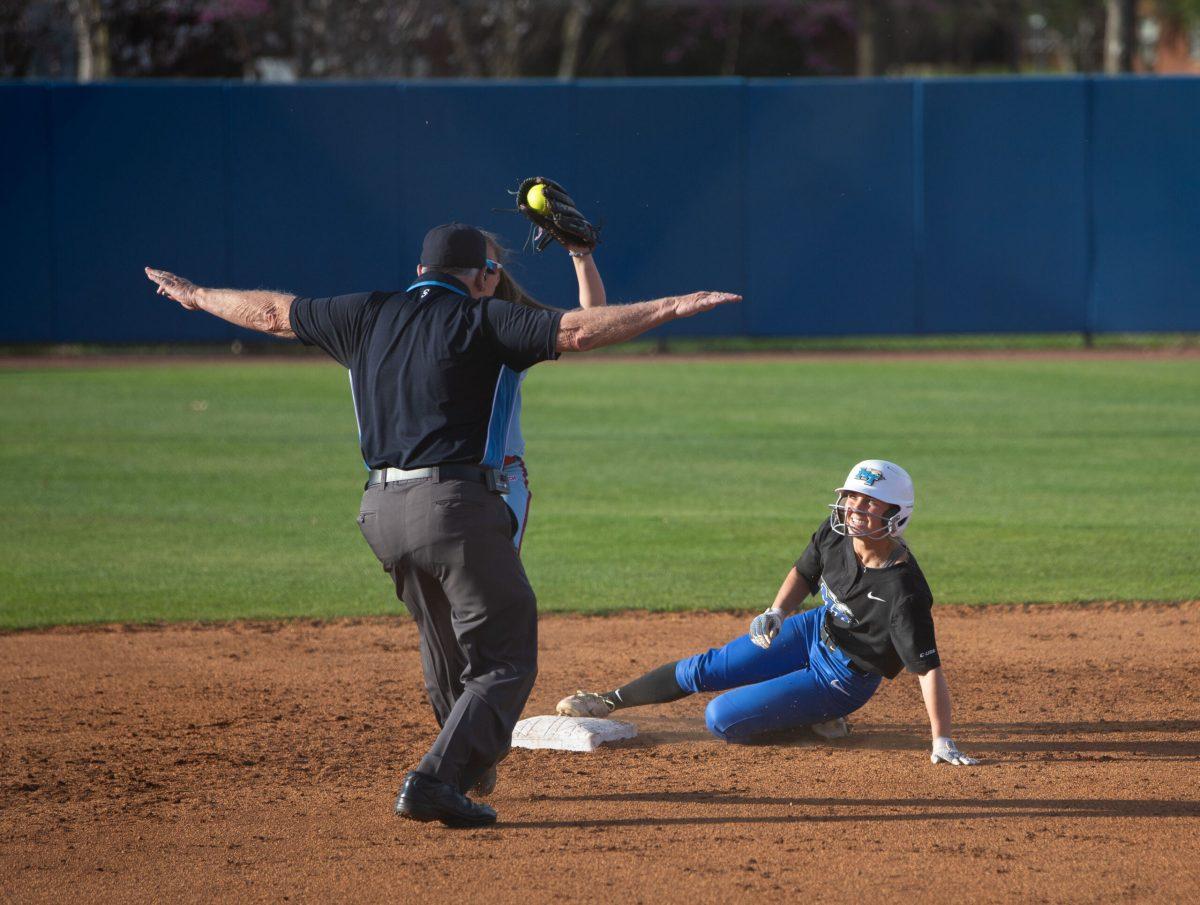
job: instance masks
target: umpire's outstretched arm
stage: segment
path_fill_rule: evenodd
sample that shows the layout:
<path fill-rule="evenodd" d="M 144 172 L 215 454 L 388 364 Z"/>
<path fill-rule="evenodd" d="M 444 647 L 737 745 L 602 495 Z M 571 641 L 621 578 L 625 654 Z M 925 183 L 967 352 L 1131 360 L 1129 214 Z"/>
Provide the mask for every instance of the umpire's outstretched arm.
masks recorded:
<path fill-rule="evenodd" d="M 561 321 L 557 341 L 557 351 L 585 351 L 615 344 L 631 339 L 658 325 L 709 310 L 723 304 L 741 301 L 741 296 L 729 293 L 704 291 L 628 305 L 573 310 L 566 312 Z"/>
<path fill-rule="evenodd" d="M 262 290 L 211 289 L 197 286 L 189 281 L 172 273 L 146 267 L 145 271 L 148 278 L 157 285 L 157 292 L 176 301 L 183 307 L 190 310 L 203 310 L 238 326 L 252 329 L 282 338 L 295 339 L 297 335 L 291 330 L 290 307 L 295 298 L 293 294 Z"/>
<path fill-rule="evenodd" d="M 562 317 L 556 345 L 557 351 L 585 351 L 624 342 L 666 322 L 704 312 L 723 304 L 741 301 L 741 296 L 723 292 L 704 291 L 627 305 L 571 310 Z M 188 310 L 203 310 L 236 325 L 283 338 L 296 339 L 290 323 L 290 308 L 295 296 L 291 294 L 264 290 L 215 289 L 200 287 L 172 273 L 147 267 L 145 271 L 148 278 L 157 285 L 158 293 L 171 298 Z"/>

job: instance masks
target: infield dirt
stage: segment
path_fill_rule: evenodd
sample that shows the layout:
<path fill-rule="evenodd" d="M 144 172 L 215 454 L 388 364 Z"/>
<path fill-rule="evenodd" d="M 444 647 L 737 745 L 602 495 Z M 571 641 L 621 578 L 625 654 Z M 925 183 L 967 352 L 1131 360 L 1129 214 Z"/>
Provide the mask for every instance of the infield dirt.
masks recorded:
<path fill-rule="evenodd" d="M 1200 876 L 1200 603 L 1176 605 L 941 608 L 934 613 L 956 707 L 956 739 L 985 762 L 977 768 L 933 767 L 926 754 L 928 728 L 915 679 L 902 674 L 853 718 L 854 735 L 836 744 L 803 738 L 756 746 L 729 746 L 706 734 L 702 696 L 621 714 L 638 725 L 640 738 L 590 754 L 516 750 L 503 765 L 493 802 L 502 822 L 490 830 L 459 831 L 401 821 L 390 814 L 395 789 L 436 732 L 421 686 L 414 628 L 406 619 L 58 630 L 0 635 L 0 897 L 14 902 L 309 901 L 621 902 L 820 901 L 1196 901 Z M 748 615 L 628 614 L 614 617 L 549 617 L 541 622 L 541 674 L 525 715 L 552 712 L 556 699 L 578 688 L 608 688 L 652 666 L 724 641 L 745 629 Z"/>

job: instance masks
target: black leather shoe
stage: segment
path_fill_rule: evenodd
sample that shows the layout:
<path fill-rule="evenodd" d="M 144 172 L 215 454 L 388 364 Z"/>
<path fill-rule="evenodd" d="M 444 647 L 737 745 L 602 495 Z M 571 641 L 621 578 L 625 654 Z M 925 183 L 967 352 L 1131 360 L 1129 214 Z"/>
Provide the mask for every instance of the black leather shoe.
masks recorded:
<path fill-rule="evenodd" d="M 426 774 L 414 771 L 407 774 L 395 805 L 395 813 L 402 817 L 423 822 L 439 820 L 447 826 L 458 828 L 480 827 L 494 824 L 497 818 L 495 810 L 488 806 L 474 803 L 452 786 Z"/>
<path fill-rule="evenodd" d="M 493 765 L 477 780 L 471 790 L 475 794 L 479 796 L 488 796 L 495 790 L 498 778 L 497 773 L 497 768 Z"/>

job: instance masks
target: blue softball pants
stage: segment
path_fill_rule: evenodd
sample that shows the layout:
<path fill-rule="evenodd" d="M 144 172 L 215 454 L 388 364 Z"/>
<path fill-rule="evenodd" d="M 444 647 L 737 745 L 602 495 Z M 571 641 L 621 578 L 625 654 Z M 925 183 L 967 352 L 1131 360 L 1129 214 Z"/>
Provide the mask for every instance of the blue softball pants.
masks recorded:
<path fill-rule="evenodd" d="M 520 554 L 529 514 L 531 498 L 527 470 L 522 457 L 509 456 L 504 459 L 503 472 L 508 479 L 509 491 L 503 498 L 513 514 L 516 526 L 513 536 L 513 543 Z"/>
<path fill-rule="evenodd" d="M 845 716 L 864 706 L 880 685 L 881 675 L 855 673 L 841 649 L 831 651 L 820 639 L 820 628 L 827 609 L 823 606 L 788 618 L 766 651 L 751 643 L 747 633 L 724 646 L 678 661 L 674 675 L 681 689 L 691 692 L 726 691 L 710 701 L 706 709 L 706 725 L 713 734 L 728 742 L 744 741 L 757 734 L 795 728 Z"/>

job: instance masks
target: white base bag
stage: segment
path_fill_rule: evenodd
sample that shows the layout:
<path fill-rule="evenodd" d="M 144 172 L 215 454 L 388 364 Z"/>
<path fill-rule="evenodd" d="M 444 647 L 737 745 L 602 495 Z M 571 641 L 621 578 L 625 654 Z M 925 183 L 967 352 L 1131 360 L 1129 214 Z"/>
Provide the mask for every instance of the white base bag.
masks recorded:
<path fill-rule="evenodd" d="M 552 749 L 574 751 L 592 751 L 605 742 L 637 737 L 637 730 L 633 724 L 617 720 L 596 718 L 556 716 L 537 716 L 520 720 L 514 727 L 512 742 L 513 747 L 536 749 Z"/>

